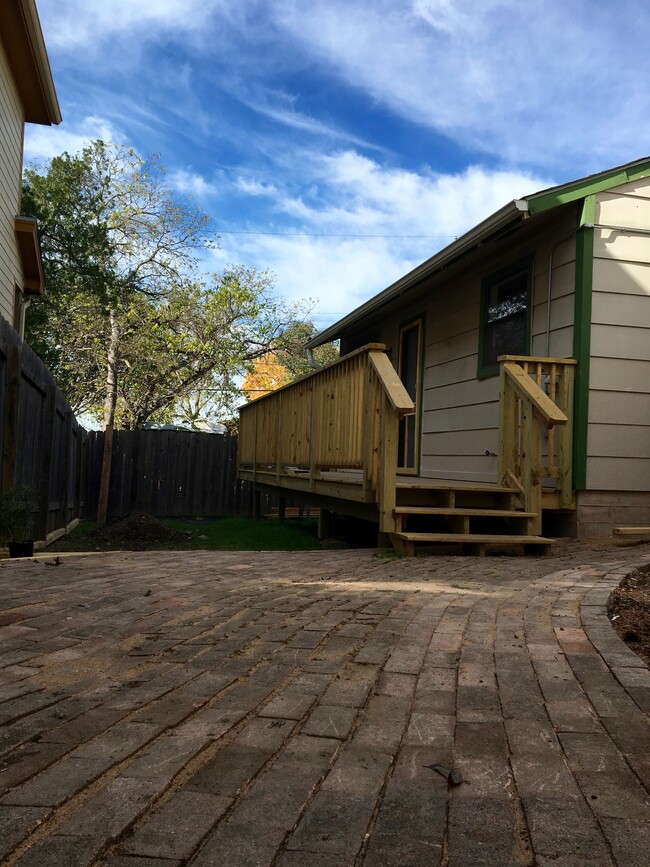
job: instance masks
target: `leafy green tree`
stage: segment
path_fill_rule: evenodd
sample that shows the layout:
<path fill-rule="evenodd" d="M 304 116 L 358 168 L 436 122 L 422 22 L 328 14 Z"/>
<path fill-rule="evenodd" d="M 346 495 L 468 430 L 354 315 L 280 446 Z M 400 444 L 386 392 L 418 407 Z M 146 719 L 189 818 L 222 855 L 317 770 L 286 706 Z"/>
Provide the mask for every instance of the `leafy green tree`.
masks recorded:
<path fill-rule="evenodd" d="M 154 300 L 164 298 L 176 280 L 182 279 L 194 266 L 195 249 L 205 243 L 209 218 L 185 200 L 178 199 L 166 182 L 164 170 L 157 155 L 144 159 L 131 149 L 95 141 L 76 156 L 65 154 L 52 160 L 44 174 L 32 167 L 25 173 L 23 210 L 39 219 L 48 295 L 28 320 L 27 337 L 46 360 L 74 405 L 81 408 L 99 392 L 91 389 L 93 366 L 87 367 L 88 359 L 104 364 L 102 392 L 105 439 L 98 521 L 105 520 L 111 453 L 125 321 L 130 309 L 144 297 Z"/>
<path fill-rule="evenodd" d="M 182 420 L 194 427 L 198 421 L 233 411 L 233 403 L 241 397 L 238 380 L 253 360 L 265 354 L 273 347 L 285 345 L 284 332 L 296 315 L 296 308 L 287 309 L 272 296 L 272 279 L 268 273 L 242 267 L 234 267 L 213 276 L 209 284 L 185 283 L 173 288 L 162 302 L 155 305 L 145 302 L 131 305 L 127 318 L 117 408 L 120 427 L 141 427 L 147 421 Z"/>
<path fill-rule="evenodd" d="M 177 198 L 169 186 L 157 155 L 144 159 L 132 150 L 96 141 L 76 156 L 64 154 L 52 160 L 44 171 L 33 167 L 25 172 L 23 211 L 39 220 L 48 294 L 35 303 L 27 322 L 28 339 L 53 372 L 73 407 L 103 421 L 105 441 L 98 521 L 105 520 L 113 427 L 138 427 L 149 421 L 194 420 L 232 407 L 240 393 L 237 383 L 251 362 L 270 350 L 287 349 L 295 337 L 284 333 L 301 315 L 300 309 L 287 309 L 273 297 L 271 275 L 235 266 L 203 283 L 197 279 L 196 250 L 209 243 L 209 218 L 187 200 Z"/>
<path fill-rule="evenodd" d="M 338 343 L 334 342 L 327 343 L 317 347 L 309 354 L 305 349 L 305 345 L 316 333 L 316 327 L 310 321 L 295 321 L 284 335 L 283 345 L 276 353 L 278 362 L 285 366 L 289 373 L 289 381 L 292 381 L 318 368 L 332 363 L 340 357 Z"/>

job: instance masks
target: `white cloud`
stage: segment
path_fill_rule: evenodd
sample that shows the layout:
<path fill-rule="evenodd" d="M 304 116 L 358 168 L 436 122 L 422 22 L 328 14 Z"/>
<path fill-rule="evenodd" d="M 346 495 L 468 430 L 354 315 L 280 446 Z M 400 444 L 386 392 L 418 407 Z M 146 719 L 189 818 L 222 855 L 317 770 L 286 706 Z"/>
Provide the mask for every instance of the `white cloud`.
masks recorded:
<path fill-rule="evenodd" d="M 213 254 L 216 268 L 236 260 L 260 268 L 269 268 L 276 276 L 277 289 L 287 300 L 315 299 L 318 326 L 324 327 L 387 286 L 507 202 L 550 185 L 551 180 L 526 173 L 490 170 L 476 166 L 454 175 L 439 174 L 425 168 L 419 173 L 386 167 L 355 152 L 345 151 L 333 155 L 301 154 L 299 161 L 304 173 L 294 193 L 289 180 L 278 192 L 276 207 L 282 214 L 294 217 L 294 229 L 279 224 L 280 231 L 296 235 L 242 235 L 224 232 L 221 237 L 222 249 Z M 262 176 L 252 181 L 250 188 L 240 187 L 241 192 L 254 197 L 267 182 Z"/>
<path fill-rule="evenodd" d="M 417 172 L 388 167 L 355 152 L 350 150 L 320 157 L 312 167 L 311 181 L 320 185 L 308 203 L 300 197 L 286 195 L 279 200 L 279 205 L 285 213 L 319 226 L 325 231 L 343 231 L 408 236 L 425 236 L 450 239 L 464 231 L 510 200 L 549 185 L 550 180 L 524 172 L 486 169 L 480 166 L 472 166 L 456 174 L 437 173 L 427 168 Z"/>
<path fill-rule="evenodd" d="M 271 197 L 276 196 L 278 191 L 276 186 L 272 183 L 265 183 L 253 178 L 238 177 L 235 182 L 236 188 L 242 193 L 249 196 L 267 196 Z"/>
<path fill-rule="evenodd" d="M 201 174 L 188 169 L 178 169 L 168 174 L 168 180 L 171 186 L 178 192 L 203 199 L 217 194 L 218 190 L 217 186 L 212 182 L 207 180 Z"/>
<path fill-rule="evenodd" d="M 350 144 L 374 150 L 380 150 L 378 146 L 353 135 L 349 132 L 339 128 L 335 125 L 310 116 L 296 109 L 296 98 L 288 93 L 264 88 L 254 96 L 249 96 L 238 82 L 239 87 L 238 98 L 250 108 L 259 114 L 272 120 L 288 128 L 336 140 L 343 140 Z"/>
<path fill-rule="evenodd" d="M 64 124 L 60 126 L 52 127 L 28 124 L 25 129 L 24 157 L 25 162 L 36 161 L 47 161 L 65 151 L 71 154 L 75 154 L 94 139 L 101 139 L 107 142 L 125 143 L 125 135 L 122 130 L 118 129 L 108 119 L 95 115 L 89 115 L 72 124 Z"/>
<path fill-rule="evenodd" d="M 169 29 L 190 31 L 200 30 L 213 9 L 223 4 L 208 0 L 97 0 L 93 3 L 86 0 L 57 0 L 54 4 L 42 5 L 41 15 L 48 45 L 55 47 L 63 46 L 70 47 L 105 41 L 117 33 L 133 33 L 138 30 L 141 36 L 151 35 L 152 30 Z"/>

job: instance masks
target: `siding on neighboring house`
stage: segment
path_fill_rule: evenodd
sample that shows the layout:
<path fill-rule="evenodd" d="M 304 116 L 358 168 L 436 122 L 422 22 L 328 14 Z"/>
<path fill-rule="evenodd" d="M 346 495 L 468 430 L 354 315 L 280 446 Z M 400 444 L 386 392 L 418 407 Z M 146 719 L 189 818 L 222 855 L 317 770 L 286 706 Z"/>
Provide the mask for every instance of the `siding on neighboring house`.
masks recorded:
<path fill-rule="evenodd" d="M 597 194 L 595 225 L 631 227 L 632 231 L 594 229 L 593 307 L 592 312 L 587 481 L 587 489 L 609 491 L 650 491 L 650 234 L 634 233 L 634 228 L 650 231 L 650 177 Z"/>
<path fill-rule="evenodd" d="M 3 49 L 0 42 L 0 141 L 1 145 L 0 150 L 0 314 L 12 325 L 14 318 L 14 281 L 21 287 L 23 278 L 15 234 L 15 217 L 20 213 L 20 199 L 24 119 L 22 105 Z"/>

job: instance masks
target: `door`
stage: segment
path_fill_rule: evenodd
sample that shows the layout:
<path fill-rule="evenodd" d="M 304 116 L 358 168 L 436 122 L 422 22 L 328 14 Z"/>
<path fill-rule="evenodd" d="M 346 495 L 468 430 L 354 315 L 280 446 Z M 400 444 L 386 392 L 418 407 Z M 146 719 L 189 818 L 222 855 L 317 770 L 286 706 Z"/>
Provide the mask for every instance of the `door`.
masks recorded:
<path fill-rule="evenodd" d="M 398 372 L 405 387 L 415 406 L 415 410 L 401 419 L 399 427 L 398 448 L 398 473 L 417 475 L 419 466 L 420 436 L 420 414 L 419 409 L 422 360 L 422 339 L 423 323 L 422 319 L 416 319 L 403 326 L 400 330 L 399 343 Z"/>

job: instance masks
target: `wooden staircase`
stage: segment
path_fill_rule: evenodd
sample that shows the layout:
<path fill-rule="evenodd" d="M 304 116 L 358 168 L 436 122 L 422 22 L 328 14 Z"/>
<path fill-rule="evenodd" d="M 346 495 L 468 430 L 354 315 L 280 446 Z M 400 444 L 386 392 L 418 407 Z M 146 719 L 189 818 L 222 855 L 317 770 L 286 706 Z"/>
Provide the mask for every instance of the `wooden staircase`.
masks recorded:
<path fill-rule="evenodd" d="M 396 550 L 411 557 L 416 549 L 442 545 L 460 545 L 464 554 L 484 555 L 488 546 L 524 546 L 529 553 L 542 553 L 554 541 L 533 532 L 540 518 L 537 512 L 524 511 L 520 492 L 510 487 L 486 484 L 442 483 L 432 481 L 430 485 L 420 479 L 416 484 L 398 480 L 394 513 L 396 531 L 390 536 Z"/>

